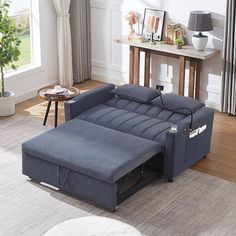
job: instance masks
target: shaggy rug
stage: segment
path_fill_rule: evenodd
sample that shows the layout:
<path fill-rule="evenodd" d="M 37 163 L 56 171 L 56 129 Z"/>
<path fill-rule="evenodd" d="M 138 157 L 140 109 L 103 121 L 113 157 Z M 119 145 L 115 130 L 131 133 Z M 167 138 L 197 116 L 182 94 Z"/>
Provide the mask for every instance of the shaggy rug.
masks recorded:
<path fill-rule="evenodd" d="M 0 121 L 0 236 L 32 236 L 42 235 L 49 229 L 60 223 L 70 219 L 87 216 L 102 216 L 112 218 L 121 221 L 137 228 L 143 235 L 150 236 L 179 236 L 212 235 L 216 236 L 221 235 L 236 235 L 236 184 L 192 170 L 186 171 L 176 179 L 174 183 L 167 183 L 161 180 L 157 180 L 141 190 L 120 205 L 118 212 L 114 213 L 107 212 L 81 200 L 44 186 L 29 181 L 27 177 L 21 174 L 21 143 L 45 131 L 50 128 L 43 127 L 39 122 L 26 117 L 16 116 Z"/>

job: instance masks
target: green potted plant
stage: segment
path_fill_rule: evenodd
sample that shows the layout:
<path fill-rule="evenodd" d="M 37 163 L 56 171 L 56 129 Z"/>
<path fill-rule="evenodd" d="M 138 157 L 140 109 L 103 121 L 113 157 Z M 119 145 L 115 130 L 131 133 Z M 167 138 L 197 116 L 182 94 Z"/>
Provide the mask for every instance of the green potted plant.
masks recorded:
<path fill-rule="evenodd" d="M 181 49 L 184 44 L 184 43 L 183 39 L 177 38 L 174 43 L 178 49 Z"/>
<path fill-rule="evenodd" d="M 15 96 L 14 92 L 8 91 L 5 90 L 5 77 L 4 70 L 7 66 L 11 65 L 12 69 L 16 71 L 16 66 L 12 63 L 19 60 L 20 51 L 19 48 L 21 42 L 18 36 L 19 32 L 21 31 L 20 26 L 18 26 L 13 18 L 9 15 L 10 2 L 7 0 L 3 1 L 0 1 L 0 82 L 1 80 L 0 87 L 0 116 L 9 116 L 15 114 Z"/>

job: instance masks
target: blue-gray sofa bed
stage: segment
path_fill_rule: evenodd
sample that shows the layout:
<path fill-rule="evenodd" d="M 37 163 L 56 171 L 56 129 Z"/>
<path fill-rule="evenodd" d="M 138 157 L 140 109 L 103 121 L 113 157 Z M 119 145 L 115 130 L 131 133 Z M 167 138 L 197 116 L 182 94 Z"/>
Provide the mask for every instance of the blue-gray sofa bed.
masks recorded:
<path fill-rule="evenodd" d="M 50 184 L 64 191 L 92 202 L 111 210 L 116 210 L 120 203 L 139 189 L 156 178 L 162 178 L 171 182 L 179 174 L 207 155 L 210 149 L 214 111 L 206 107 L 199 101 L 189 98 L 172 94 L 161 95 L 159 91 L 149 88 L 132 85 L 125 85 L 117 88 L 112 84 L 108 84 L 100 88 L 82 94 L 72 100 L 65 103 L 65 114 L 66 122 L 62 125 L 26 142 L 22 145 L 23 167 L 23 174 L 28 176 L 33 180 Z"/>

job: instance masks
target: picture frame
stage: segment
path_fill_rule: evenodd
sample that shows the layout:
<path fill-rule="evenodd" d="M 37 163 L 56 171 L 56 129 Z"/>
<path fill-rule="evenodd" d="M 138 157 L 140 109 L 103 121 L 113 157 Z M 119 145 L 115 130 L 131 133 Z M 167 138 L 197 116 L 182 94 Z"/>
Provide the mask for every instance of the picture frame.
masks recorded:
<path fill-rule="evenodd" d="M 163 31 L 165 19 L 166 12 L 161 10 L 146 8 L 145 7 L 144 16 L 144 17 L 142 29 L 142 33 L 146 39 L 151 39 L 152 35 L 152 33 L 154 33 L 153 38 L 156 41 L 162 41 L 163 39 Z"/>

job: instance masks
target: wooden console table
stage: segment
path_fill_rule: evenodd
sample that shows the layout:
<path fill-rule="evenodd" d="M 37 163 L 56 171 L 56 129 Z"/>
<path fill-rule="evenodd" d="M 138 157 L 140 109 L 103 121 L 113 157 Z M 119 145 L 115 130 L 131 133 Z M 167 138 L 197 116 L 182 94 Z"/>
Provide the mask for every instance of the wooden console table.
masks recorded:
<path fill-rule="evenodd" d="M 130 46 L 130 56 L 129 79 L 129 83 L 139 85 L 140 71 L 140 53 L 141 51 L 145 53 L 145 59 L 144 82 L 144 86 L 150 86 L 150 72 L 151 58 L 151 54 L 155 54 L 170 57 L 177 58 L 179 61 L 179 95 L 184 95 L 185 81 L 185 77 L 186 61 L 190 61 L 189 86 L 188 96 L 199 100 L 200 83 L 200 79 L 201 65 L 203 61 L 214 56 L 219 53 L 219 50 L 213 49 L 207 49 L 203 51 L 199 51 L 195 50 L 192 46 L 185 46 L 181 49 L 177 49 L 175 46 L 162 43 L 158 43 L 155 45 L 150 45 L 149 42 L 139 43 L 135 43 L 129 42 L 127 36 L 120 38 L 114 41 L 117 43 L 125 44 Z"/>

